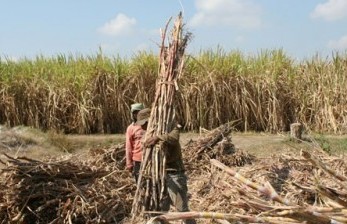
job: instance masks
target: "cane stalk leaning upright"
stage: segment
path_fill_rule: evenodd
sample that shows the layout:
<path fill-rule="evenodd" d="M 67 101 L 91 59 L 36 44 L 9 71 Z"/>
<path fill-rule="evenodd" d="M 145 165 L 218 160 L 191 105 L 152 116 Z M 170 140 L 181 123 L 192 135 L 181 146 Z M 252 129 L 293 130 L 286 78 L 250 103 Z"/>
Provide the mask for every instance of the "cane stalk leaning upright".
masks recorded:
<path fill-rule="evenodd" d="M 158 77 L 156 81 L 156 91 L 154 101 L 152 105 L 150 117 L 148 122 L 148 126 L 144 141 L 152 137 L 170 133 L 173 129 L 175 125 L 175 96 L 178 89 L 178 79 L 182 72 L 184 64 L 184 52 L 187 44 L 190 37 L 190 33 L 183 34 L 182 14 L 180 13 L 175 21 L 170 35 L 166 35 L 171 19 L 167 23 L 165 28 L 161 35 L 162 40 L 160 48 Z M 139 178 L 132 208 L 132 213 L 133 217 L 138 216 L 141 212 L 150 211 L 161 211 L 161 201 L 163 200 L 165 188 L 165 179 L 166 171 L 165 167 L 166 161 L 165 150 L 165 144 L 158 144 L 143 149 L 143 158 L 141 166 Z"/>

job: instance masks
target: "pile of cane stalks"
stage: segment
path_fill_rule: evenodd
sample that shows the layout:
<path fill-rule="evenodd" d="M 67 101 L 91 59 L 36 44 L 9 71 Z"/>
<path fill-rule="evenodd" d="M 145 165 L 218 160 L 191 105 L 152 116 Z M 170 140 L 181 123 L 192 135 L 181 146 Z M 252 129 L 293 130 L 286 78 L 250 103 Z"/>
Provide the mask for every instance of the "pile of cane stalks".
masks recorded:
<path fill-rule="evenodd" d="M 186 169 L 188 173 L 194 173 L 194 175 L 201 174 L 203 170 L 209 170 L 210 164 L 210 159 L 216 159 L 222 162 L 226 165 L 231 166 L 243 166 L 247 164 L 251 164 L 255 160 L 254 156 L 248 153 L 243 150 L 237 149 L 232 142 L 231 133 L 233 129 L 232 122 L 222 125 L 215 129 L 210 131 L 204 130 L 205 134 L 203 135 L 195 141 L 190 141 L 184 146 L 183 155 L 184 160 Z"/>
<path fill-rule="evenodd" d="M 193 209 L 197 212 L 177 213 L 167 213 L 152 219 L 147 223 L 155 223 L 159 220 L 165 223 L 175 220 L 193 218 L 205 220 L 201 223 L 217 223 L 277 223 L 347 223 L 347 168 L 346 159 L 329 155 L 318 149 L 312 149 L 312 151 L 306 151 L 302 150 L 300 154 L 285 154 L 275 157 L 254 160 L 251 165 L 246 165 L 242 167 L 229 167 L 214 158 L 210 160 L 211 168 L 200 175 L 200 179 L 205 179 L 195 185 L 192 200 L 196 200 L 195 204 L 199 205 Z"/>
<path fill-rule="evenodd" d="M 80 159 L 77 157 L 62 158 L 48 161 L 39 161 L 24 157 L 14 158 L 7 155 L 6 162 L 0 161 L 6 166 L 1 170 L 0 183 L 1 190 L 0 195 L 0 223 L 118 223 L 122 220 L 130 213 L 131 207 L 132 193 L 136 190 L 132 179 L 128 173 L 124 171 L 124 143 L 108 149 L 97 149 L 90 151 L 86 158 Z"/>
<path fill-rule="evenodd" d="M 154 223 L 158 220 L 168 223 L 194 216 L 199 223 L 343 223 L 347 223 L 347 166 L 345 158 L 328 155 L 323 151 L 315 148 L 297 153 L 288 153 L 267 158 L 257 158 L 240 149 L 236 149 L 231 140 L 230 126 L 226 124 L 206 133 L 196 140 L 192 140 L 182 148 L 189 182 L 191 213 L 168 213 L 160 215 L 146 222 Z M 129 172 L 125 170 L 125 150 L 124 143 L 107 148 L 94 148 L 84 155 L 77 155 L 41 161 L 23 157 L 16 158 L 9 156 L 3 161 L 4 167 L 1 171 L 0 180 L 0 223 L 131 223 L 131 210 L 136 188 L 135 183 Z M 245 161 L 239 164 L 231 162 L 227 167 L 227 157 L 231 161 Z M 145 219 L 139 219 L 137 223 L 146 223 Z"/>

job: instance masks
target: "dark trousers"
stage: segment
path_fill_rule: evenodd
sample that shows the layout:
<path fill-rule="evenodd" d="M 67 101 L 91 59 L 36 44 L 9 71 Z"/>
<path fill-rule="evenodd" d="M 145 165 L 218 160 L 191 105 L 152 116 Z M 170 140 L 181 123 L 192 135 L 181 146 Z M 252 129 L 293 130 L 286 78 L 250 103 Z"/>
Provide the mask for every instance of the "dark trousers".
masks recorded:
<path fill-rule="evenodd" d="M 134 177 L 136 182 L 137 183 L 139 175 L 141 164 L 142 163 L 138 161 L 134 161 L 133 174 Z"/>
<path fill-rule="evenodd" d="M 166 180 L 167 189 L 169 198 L 164 199 L 162 207 L 164 211 L 169 211 L 170 207 L 170 203 L 171 204 L 175 207 L 178 212 L 187 212 L 189 211 L 188 202 L 188 198 L 187 191 L 188 193 L 187 183 L 187 179 L 186 175 L 182 172 L 176 172 L 172 173 L 167 173 Z M 183 223 L 188 224 L 196 224 L 196 221 L 193 219 L 188 219 L 183 221 Z"/>

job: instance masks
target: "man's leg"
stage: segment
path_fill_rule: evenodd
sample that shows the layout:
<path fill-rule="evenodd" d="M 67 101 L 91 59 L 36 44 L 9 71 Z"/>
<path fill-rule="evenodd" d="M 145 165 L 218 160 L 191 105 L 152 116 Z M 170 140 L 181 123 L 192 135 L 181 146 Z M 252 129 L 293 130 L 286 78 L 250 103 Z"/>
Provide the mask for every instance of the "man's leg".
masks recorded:
<path fill-rule="evenodd" d="M 134 177 L 136 182 L 137 183 L 139 175 L 141 164 L 142 163 L 138 161 L 134 161 L 133 174 Z"/>
<path fill-rule="evenodd" d="M 167 174 L 167 186 L 168 190 L 171 200 L 177 211 L 181 212 L 185 212 L 189 211 L 188 202 L 188 198 L 187 194 L 188 190 L 187 185 L 187 178 L 185 174 L 183 173 L 176 173 L 174 174 Z M 189 224 L 194 224 L 197 222 L 193 219 L 188 219 L 190 220 L 185 220 L 184 223 Z"/>
<path fill-rule="evenodd" d="M 162 199 L 160 202 L 161 211 L 166 212 L 168 212 L 170 210 L 170 206 L 172 203 L 169 195 L 167 191 L 165 191 Z"/>

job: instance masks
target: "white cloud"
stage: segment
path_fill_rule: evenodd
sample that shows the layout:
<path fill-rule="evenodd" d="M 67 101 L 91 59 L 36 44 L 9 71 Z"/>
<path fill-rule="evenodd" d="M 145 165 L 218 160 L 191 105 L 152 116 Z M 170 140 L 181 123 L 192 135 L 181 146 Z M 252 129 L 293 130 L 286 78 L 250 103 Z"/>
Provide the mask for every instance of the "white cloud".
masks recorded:
<path fill-rule="evenodd" d="M 189 23 L 192 26 L 230 26 L 242 28 L 255 28 L 261 26 L 261 20 L 260 16 L 261 12 L 261 8 L 250 0 L 195 0 L 195 4 L 197 9 L 197 13 L 193 17 Z"/>
<path fill-rule="evenodd" d="M 341 19 L 347 17 L 347 1 L 345 0 L 328 0 L 327 2 L 320 4 L 317 5 L 314 10 L 311 14 L 311 18 L 322 18 L 329 21 L 333 21 Z"/>
<path fill-rule="evenodd" d="M 131 34 L 134 30 L 134 26 L 136 25 L 136 19 L 134 18 L 130 18 L 125 15 L 121 13 L 120 13 L 113 19 L 105 23 L 102 27 L 97 30 L 102 33 L 108 35 L 116 36 L 127 35 Z"/>
<path fill-rule="evenodd" d="M 346 50 L 347 48 L 347 35 L 344 35 L 346 36 L 342 36 L 339 40 L 333 40 L 329 41 L 328 46 L 329 48 L 337 50 Z"/>

